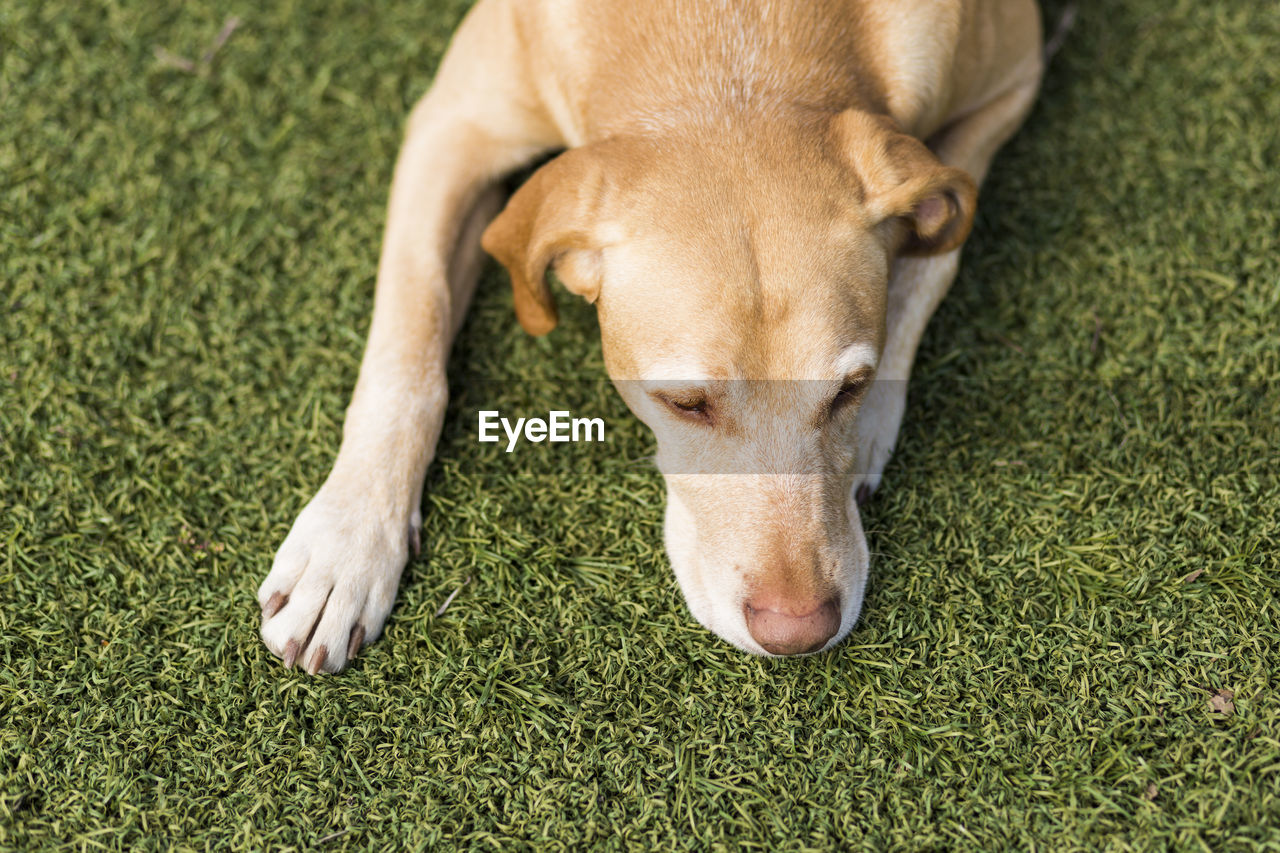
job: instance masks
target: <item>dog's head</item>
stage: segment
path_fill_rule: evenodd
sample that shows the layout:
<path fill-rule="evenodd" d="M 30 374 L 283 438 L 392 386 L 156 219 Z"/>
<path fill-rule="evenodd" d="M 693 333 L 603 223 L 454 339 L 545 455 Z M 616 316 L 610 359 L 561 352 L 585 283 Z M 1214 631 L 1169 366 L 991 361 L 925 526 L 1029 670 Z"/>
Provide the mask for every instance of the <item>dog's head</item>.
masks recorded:
<path fill-rule="evenodd" d="M 488 229 L 483 244 L 510 270 L 519 320 L 534 335 L 554 328 L 557 313 L 545 275 L 551 266 L 568 289 L 597 304 L 607 370 L 633 412 L 654 431 L 658 441 L 657 463 L 667 483 L 666 545 L 674 569 L 695 618 L 737 647 L 758 654 L 801 654 L 830 648 L 850 630 L 860 611 L 869 558 L 853 490 L 859 468 L 856 424 L 884 344 L 888 277 L 895 255 L 947 252 L 961 245 L 971 226 L 976 190 L 966 173 L 943 166 L 926 147 L 877 116 L 851 111 L 652 138 L 620 136 L 567 152 L 537 170 Z"/>

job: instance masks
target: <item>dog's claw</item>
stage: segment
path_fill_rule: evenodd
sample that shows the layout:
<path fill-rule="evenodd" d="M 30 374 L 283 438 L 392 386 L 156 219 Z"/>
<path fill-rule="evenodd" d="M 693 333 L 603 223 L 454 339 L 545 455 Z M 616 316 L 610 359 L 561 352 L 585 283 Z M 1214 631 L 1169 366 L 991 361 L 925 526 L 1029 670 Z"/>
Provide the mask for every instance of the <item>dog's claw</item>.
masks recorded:
<path fill-rule="evenodd" d="M 867 504 L 873 495 L 873 490 L 868 484 L 863 484 L 857 487 L 855 497 L 858 505 L 863 506 Z"/>
<path fill-rule="evenodd" d="M 415 524 L 411 524 L 408 535 L 409 546 L 413 559 L 417 559 L 420 555 L 421 545 L 420 528 Z"/>
<path fill-rule="evenodd" d="M 292 668 L 301 650 L 300 644 L 295 640 L 290 639 L 287 644 L 284 653 L 283 661 L 286 668 Z"/>
<path fill-rule="evenodd" d="M 308 673 L 312 675 L 318 674 L 324 666 L 327 656 L 327 646 L 321 645 L 311 657 L 307 669 Z"/>
<path fill-rule="evenodd" d="M 365 630 L 363 624 L 357 624 L 351 631 L 347 652 L 347 660 L 349 661 L 354 658 L 361 648 L 364 640 Z"/>
<path fill-rule="evenodd" d="M 268 600 L 262 611 L 264 619 L 269 619 L 276 615 L 288 601 L 288 597 L 280 592 L 274 592 Z"/>

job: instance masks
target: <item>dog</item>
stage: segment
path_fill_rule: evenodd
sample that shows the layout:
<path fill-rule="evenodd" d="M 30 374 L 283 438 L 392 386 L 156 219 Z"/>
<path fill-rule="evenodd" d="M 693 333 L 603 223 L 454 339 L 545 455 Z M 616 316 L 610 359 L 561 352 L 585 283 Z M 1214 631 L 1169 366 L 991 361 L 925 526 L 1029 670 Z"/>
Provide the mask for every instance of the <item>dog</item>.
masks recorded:
<path fill-rule="evenodd" d="M 442 429 L 447 400 L 446 359 L 471 298 L 485 249 L 509 270 L 517 319 L 534 336 L 550 332 L 558 319 L 547 273 L 597 307 L 606 370 L 633 413 L 654 431 L 667 494 L 664 543 L 693 617 L 732 645 L 756 655 L 800 655 L 831 649 L 859 617 L 870 559 L 857 508 L 879 485 L 903 416 L 908 375 L 924 326 L 952 282 L 973 219 L 978 188 L 995 154 L 1030 112 L 1043 71 L 1041 21 L 1031 0 L 480 0 L 457 30 L 432 86 L 412 111 L 393 179 L 368 341 L 333 471 L 295 521 L 258 592 L 264 643 L 289 667 L 300 661 L 309 673 L 338 672 L 383 629 L 409 556 L 418 554 L 421 490 Z M 505 203 L 501 180 L 558 150 Z"/>

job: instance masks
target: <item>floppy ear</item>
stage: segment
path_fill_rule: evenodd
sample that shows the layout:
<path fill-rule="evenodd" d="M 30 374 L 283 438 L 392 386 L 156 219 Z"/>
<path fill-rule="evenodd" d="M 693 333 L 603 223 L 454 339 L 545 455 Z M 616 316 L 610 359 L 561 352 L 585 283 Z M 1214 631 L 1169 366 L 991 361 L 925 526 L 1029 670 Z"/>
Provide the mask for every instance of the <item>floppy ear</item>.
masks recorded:
<path fill-rule="evenodd" d="M 960 246 L 971 231 L 978 190 L 972 178 L 962 170 L 946 166 L 919 140 L 900 131 L 890 119 L 848 109 L 833 120 L 841 144 L 863 184 L 865 194 L 864 205 L 874 221 L 886 227 L 901 254 L 927 255 L 944 253 Z"/>
<path fill-rule="evenodd" d="M 596 235 L 600 227 L 599 216 L 606 187 L 600 145 L 568 150 L 538 169 L 511 197 L 506 207 L 482 235 L 482 247 L 504 265 L 510 274 L 517 318 L 528 334 L 541 335 L 553 330 L 559 316 L 546 276 L 549 267 L 555 266 L 559 278 L 569 290 L 594 302 L 599 293 L 603 269 Z"/>

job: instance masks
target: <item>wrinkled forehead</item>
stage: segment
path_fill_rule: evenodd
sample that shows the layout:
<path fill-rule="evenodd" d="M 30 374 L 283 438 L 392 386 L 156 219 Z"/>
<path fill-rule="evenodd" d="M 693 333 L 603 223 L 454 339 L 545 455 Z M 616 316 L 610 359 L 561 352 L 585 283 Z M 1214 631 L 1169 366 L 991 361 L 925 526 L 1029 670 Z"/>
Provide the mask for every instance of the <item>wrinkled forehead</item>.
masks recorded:
<path fill-rule="evenodd" d="M 872 242 L 833 228 L 821 235 L 790 233 L 780 228 L 714 234 L 698 241 L 676 229 L 616 245 L 606 253 L 605 283 L 599 304 L 606 360 L 614 377 L 693 381 L 700 379 L 836 379 L 864 365 L 874 366 L 883 336 L 887 268 L 885 258 Z"/>

